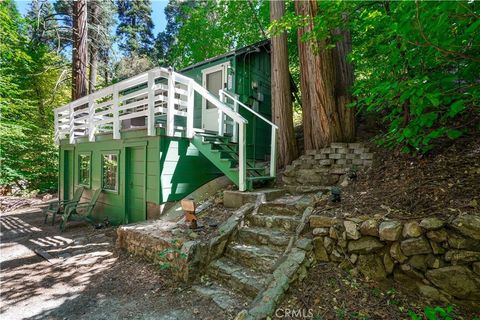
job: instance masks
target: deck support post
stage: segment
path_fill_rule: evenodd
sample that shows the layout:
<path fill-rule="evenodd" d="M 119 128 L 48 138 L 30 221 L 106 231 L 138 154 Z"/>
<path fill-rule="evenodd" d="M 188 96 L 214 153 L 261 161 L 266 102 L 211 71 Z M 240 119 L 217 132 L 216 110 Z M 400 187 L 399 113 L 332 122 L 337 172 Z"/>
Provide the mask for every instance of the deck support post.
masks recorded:
<path fill-rule="evenodd" d="M 173 71 L 173 68 L 169 68 L 168 89 L 168 93 L 167 114 L 167 121 L 166 125 L 167 129 L 167 136 L 174 136 L 174 115 L 175 117 L 174 110 L 175 110 L 174 106 L 175 100 L 174 102 L 175 96 L 175 75 Z"/>
<path fill-rule="evenodd" d="M 113 87 L 113 103 L 112 107 L 113 111 L 113 131 L 112 136 L 113 134 L 113 139 L 120 139 L 121 137 L 120 131 L 119 112 L 118 107 L 119 109 L 118 100 L 118 88 L 115 84 Z"/>
<path fill-rule="evenodd" d="M 246 191 L 247 186 L 246 185 L 246 139 L 245 130 L 246 124 L 244 123 L 240 123 L 239 126 L 239 191 Z"/>
<path fill-rule="evenodd" d="M 152 70 L 148 72 L 148 104 L 147 125 L 147 135 L 150 136 L 155 136 L 156 132 L 155 131 L 155 112 L 154 108 L 155 100 L 154 102 L 155 96 L 155 86 L 154 71 Z"/>

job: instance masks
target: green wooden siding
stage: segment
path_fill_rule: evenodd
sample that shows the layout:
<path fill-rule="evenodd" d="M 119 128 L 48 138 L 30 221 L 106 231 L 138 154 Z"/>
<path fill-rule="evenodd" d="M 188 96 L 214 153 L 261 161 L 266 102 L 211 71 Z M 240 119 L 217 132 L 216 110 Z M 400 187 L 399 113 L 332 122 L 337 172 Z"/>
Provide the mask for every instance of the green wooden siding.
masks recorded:
<path fill-rule="evenodd" d="M 267 118 L 271 120 L 271 70 L 270 55 L 267 50 L 268 46 L 260 46 L 258 51 L 251 51 L 238 54 L 233 53 L 229 55 L 216 59 L 212 59 L 207 62 L 180 72 L 185 75 L 192 78 L 200 84 L 202 84 L 202 71 L 217 65 L 229 62 L 231 67 L 230 71 L 233 75 L 232 83 L 233 93 L 238 94 L 240 101 L 249 106 Z M 257 118 L 249 112 L 241 108 L 240 112 L 249 122 L 247 132 L 247 157 L 261 160 L 265 160 L 270 154 L 270 147 L 271 127 L 261 120 Z M 196 93 L 194 105 L 194 127 L 201 128 L 202 116 L 202 97 Z"/>
<path fill-rule="evenodd" d="M 146 219 L 148 209 L 166 202 L 180 200 L 199 187 L 220 175 L 221 171 L 204 156 L 199 151 L 187 138 L 165 137 L 163 129 L 157 128 L 156 136 L 148 138 L 146 129 L 121 131 L 121 139 L 113 140 L 111 134 L 98 134 L 95 142 L 88 142 L 87 137 L 80 138 L 75 145 L 70 145 L 67 140 L 61 140 L 59 168 L 59 194 L 62 199 L 73 195 L 74 188 L 78 187 L 78 154 L 87 152 L 91 153 L 91 185 L 85 189 L 82 201 L 88 201 L 94 190 L 102 186 L 102 154 L 109 152 L 118 152 L 118 191 L 103 191 L 94 210 L 94 215 L 99 221 L 108 218 L 112 224 L 129 223 Z M 268 52 L 268 44 L 263 43 L 256 49 L 242 49 L 179 71 L 202 85 L 202 71 L 213 66 L 229 62 L 230 66 L 229 72 L 232 76 L 232 93 L 238 94 L 241 101 L 269 119 L 271 118 L 270 70 L 270 56 Z M 241 108 L 240 113 L 249 121 L 247 132 L 247 158 L 262 160 L 267 159 L 270 153 L 270 127 L 247 111 Z M 195 94 L 194 109 L 194 126 L 201 129 L 202 115 L 202 98 Z M 178 120 L 176 125 L 183 125 Z"/>
<path fill-rule="evenodd" d="M 88 201 L 95 190 L 102 186 L 102 154 L 116 151 L 119 155 L 118 162 L 118 191 L 103 191 L 94 210 L 95 219 L 101 220 L 108 218 L 112 224 L 119 224 L 145 220 L 147 203 L 158 205 L 168 201 L 180 200 L 197 188 L 220 175 L 220 171 L 211 163 L 185 138 L 175 138 L 164 136 L 161 129 L 157 129 L 157 136 L 148 137 L 145 129 L 120 132 L 122 139 L 113 141 L 111 134 L 100 135 L 95 143 L 82 138 L 73 146 L 68 144 L 66 140 L 61 142 L 60 149 L 60 188 L 59 193 L 62 199 L 65 198 L 66 186 L 65 182 L 74 181 L 69 191 L 69 199 L 72 195 L 73 189 L 79 186 L 78 175 L 78 154 L 86 152 L 91 152 L 91 188 L 86 188 L 82 197 L 82 201 Z M 66 157 L 73 160 L 66 162 Z"/>

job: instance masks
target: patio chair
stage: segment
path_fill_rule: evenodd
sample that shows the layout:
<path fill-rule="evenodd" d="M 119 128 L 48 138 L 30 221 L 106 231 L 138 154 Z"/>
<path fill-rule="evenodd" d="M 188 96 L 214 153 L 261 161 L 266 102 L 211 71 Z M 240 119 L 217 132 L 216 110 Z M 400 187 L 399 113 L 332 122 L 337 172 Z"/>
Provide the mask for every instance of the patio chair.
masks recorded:
<path fill-rule="evenodd" d="M 49 206 L 45 211 L 45 217 L 44 224 L 46 224 L 49 216 L 52 216 L 52 226 L 54 225 L 55 221 L 56 215 L 61 213 L 65 208 L 67 205 L 74 204 L 78 203 L 80 200 L 84 190 L 83 186 L 79 187 L 75 190 L 75 191 L 72 199 L 68 199 L 57 201 L 59 202 L 51 203 Z"/>
<path fill-rule="evenodd" d="M 63 232 L 65 228 L 68 221 L 86 221 L 90 223 L 94 223 L 94 219 L 92 213 L 96 203 L 102 190 L 100 187 L 99 189 L 95 190 L 90 201 L 88 202 L 83 202 L 73 203 L 66 206 L 63 214 L 62 215 L 62 220 L 60 224 L 60 230 Z"/>

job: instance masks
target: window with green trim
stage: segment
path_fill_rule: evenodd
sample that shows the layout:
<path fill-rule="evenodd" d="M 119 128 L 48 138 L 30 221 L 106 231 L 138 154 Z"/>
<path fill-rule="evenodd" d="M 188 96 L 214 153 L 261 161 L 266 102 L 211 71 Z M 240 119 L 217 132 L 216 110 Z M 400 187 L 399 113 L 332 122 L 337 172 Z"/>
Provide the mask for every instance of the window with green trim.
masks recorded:
<path fill-rule="evenodd" d="M 91 153 L 80 153 L 78 157 L 79 162 L 78 167 L 79 168 L 78 181 L 79 185 L 83 185 L 89 187 L 90 187 L 91 175 Z"/>
<path fill-rule="evenodd" d="M 105 190 L 114 191 L 118 191 L 118 153 L 107 153 L 102 155 L 102 188 Z"/>

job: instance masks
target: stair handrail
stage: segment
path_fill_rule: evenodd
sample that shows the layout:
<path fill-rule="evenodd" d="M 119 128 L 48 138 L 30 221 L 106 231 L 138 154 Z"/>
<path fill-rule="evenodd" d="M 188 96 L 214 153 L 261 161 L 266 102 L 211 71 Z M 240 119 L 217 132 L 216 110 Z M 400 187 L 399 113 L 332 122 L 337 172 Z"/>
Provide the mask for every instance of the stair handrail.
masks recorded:
<path fill-rule="evenodd" d="M 224 113 L 235 121 L 235 122 L 240 123 L 248 124 L 248 121 L 238 113 L 231 109 L 226 104 L 222 102 L 215 96 L 206 89 L 199 84 L 194 80 L 178 73 L 174 72 L 176 78 L 182 79 L 184 81 L 189 81 L 192 85 L 194 90 L 198 93 L 204 98 L 214 105 Z"/>
<path fill-rule="evenodd" d="M 249 122 L 237 112 L 228 107 L 225 103 L 211 93 L 199 84 L 193 79 L 174 72 L 173 73 L 174 77 L 186 82 L 188 81 L 190 87 L 204 98 L 217 107 L 219 111 L 219 123 L 223 118 L 223 114 L 225 114 L 238 124 L 239 128 L 239 140 L 238 138 L 239 152 L 238 156 L 239 162 L 239 184 L 238 186 L 240 191 L 246 191 L 247 187 L 246 170 L 246 126 Z M 190 130 L 187 127 L 187 132 Z M 218 132 L 222 135 L 224 133 Z M 191 132 L 193 133 L 193 127 Z"/>
<path fill-rule="evenodd" d="M 77 136 L 88 136 L 89 141 L 95 141 L 95 137 L 99 127 L 107 124 L 113 128 L 107 130 L 112 132 L 113 139 L 120 139 L 121 120 L 145 115 L 147 122 L 147 136 L 156 136 L 155 123 L 155 113 L 160 112 L 167 115 L 166 136 L 175 136 L 175 116 L 183 116 L 187 119 L 186 137 L 191 139 L 195 135 L 194 124 L 194 93 L 196 92 L 206 100 L 219 109 L 219 120 L 224 113 L 238 125 L 239 131 L 239 190 L 246 191 L 246 126 L 248 122 L 241 114 L 231 109 L 228 105 L 199 84 L 193 79 L 176 72 L 171 68 L 157 67 L 114 84 L 71 102 L 64 106 L 54 109 L 55 127 L 55 140 L 57 144 L 68 134 L 70 144 L 75 144 Z M 121 103 L 135 96 L 128 94 L 119 97 L 119 93 L 142 84 L 146 84 L 146 89 L 140 89 L 134 93 L 146 97 L 138 105 L 145 105 L 146 109 L 139 111 L 134 110 L 124 115 L 123 111 L 135 107 L 131 101 L 122 107 Z M 160 85 L 155 83 L 157 78 L 163 78 L 168 81 L 165 100 L 159 99 L 156 93 Z M 177 102 L 176 98 L 177 90 L 181 90 L 183 95 L 187 97 L 184 101 L 187 105 L 187 112 L 176 109 Z M 156 107 L 155 101 L 166 101 L 166 107 Z M 177 83 L 186 86 L 188 90 L 177 89 Z M 105 98 L 105 101 L 96 102 L 96 100 Z M 97 112 L 97 108 L 102 110 Z"/>
<path fill-rule="evenodd" d="M 233 95 L 225 90 L 221 89 L 220 92 L 220 96 L 226 96 L 245 109 L 271 126 L 271 139 L 270 162 L 270 176 L 275 178 L 276 174 L 276 138 L 277 134 L 278 126 L 251 108 L 240 101 Z"/>
<path fill-rule="evenodd" d="M 222 89 L 220 92 L 228 97 L 248 111 L 264 121 L 268 124 L 276 129 L 278 129 L 278 126 L 251 108 L 240 101 L 233 95 L 227 91 Z"/>

